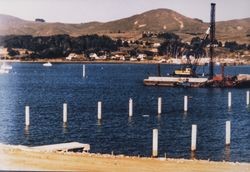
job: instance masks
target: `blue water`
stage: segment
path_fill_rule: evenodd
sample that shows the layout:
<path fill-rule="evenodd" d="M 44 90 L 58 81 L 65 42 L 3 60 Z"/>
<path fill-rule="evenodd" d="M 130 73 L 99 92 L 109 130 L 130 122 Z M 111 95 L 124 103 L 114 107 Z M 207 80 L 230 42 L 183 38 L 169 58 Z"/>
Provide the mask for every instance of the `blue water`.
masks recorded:
<path fill-rule="evenodd" d="M 152 129 L 159 128 L 159 156 L 166 156 L 172 158 L 189 158 L 194 157 L 198 159 L 202 159 L 250 162 L 250 108 L 246 107 L 246 89 L 218 89 L 194 88 L 188 89 L 182 88 L 148 87 L 144 86 L 142 81 L 150 74 L 157 74 L 157 65 L 127 64 L 118 65 L 112 64 L 86 64 L 87 79 L 82 77 L 82 64 L 55 64 L 50 68 L 44 67 L 40 64 L 14 63 L 12 73 L 5 75 L 0 75 L 0 142 L 8 144 L 37 145 L 51 144 L 74 141 L 91 144 L 91 152 L 109 153 L 130 155 L 151 156 L 152 150 Z M 193 156 L 190 152 L 191 124 L 197 124 L 198 129 L 197 142 L 197 150 Z M 226 67 L 225 72 L 229 74 L 250 73 L 250 66 L 240 66 L 236 67 Z M 232 128 L 231 143 L 230 147 L 225 147 L 225 124 L 227 120 L 231 120 Z M 24 119 L 24 105 L 30 105 L 30 127 L 25 130 Z M 62 117 L 63 105 L 66 101 L 68 105 L 68 126 L 63 126 Z M 103 118 L 101 122 L 97 122 L 97 101 L 103 101 Z M 128 118 L 128 101 L 130 97 L 134 100 L 134 113 L 132 118 Z M 163 112 L 159 117 L 157 113 L 157 99 L 160 95 L 163 100 Z M 189 95 L 189 109 L 187 113 L 183 112 L 183 95 Z M 162 65 L 163 74 L 170 73 L 177 66 L 171 65 Z M 232 92 L 233 98 L 231 111 L 227 107 L 227 98 L 228 90 Z M 219 68 L 215 69 L 219 73 Z M 202 67 L 199 71 L 203 71 Z"/>

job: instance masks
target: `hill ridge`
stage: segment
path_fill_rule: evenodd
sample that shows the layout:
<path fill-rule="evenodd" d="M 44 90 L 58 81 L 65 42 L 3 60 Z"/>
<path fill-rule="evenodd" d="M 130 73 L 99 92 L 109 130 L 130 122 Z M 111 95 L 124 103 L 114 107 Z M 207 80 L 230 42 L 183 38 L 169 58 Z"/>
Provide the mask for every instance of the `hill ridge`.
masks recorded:
<path fill-rule="evenodd" d="M 0 14 L 0 35 L 22 35 L 45 36 L 59 34 L 68 34 L 72 36 L 77 36 L 89 34 L 104 34 L 114 38 L 119 37 L 126 39 L 131 39 L 136 36 L 139 36 L 143 31 L 162 32 L 172 32 L 178 34 L 184 39 L 190 38 L 190 33 L 193 33 L 193 37 L 197 33 L 204 33 L 209 25 L 209 24 L 197 18 L 190 18 L 170 9 L 159 8 L 147 11 L 140 14 L 136 14 L 129 17 L 124 18 L 107 22 L 100 22 L 96 21 L 84 23 L 73 24 L 54 22 L 44 22 L 46 23 L 25 20 L 10 15 Z M 250 34 L 250 18 L 246 18 L 242 19 L 236 19 L 216 22 L 217 27 L 216 29 L 218 38 L 225 40 L 238 39 L 242 42 L 250 43 L 249 39 L 246 35 Z"/>

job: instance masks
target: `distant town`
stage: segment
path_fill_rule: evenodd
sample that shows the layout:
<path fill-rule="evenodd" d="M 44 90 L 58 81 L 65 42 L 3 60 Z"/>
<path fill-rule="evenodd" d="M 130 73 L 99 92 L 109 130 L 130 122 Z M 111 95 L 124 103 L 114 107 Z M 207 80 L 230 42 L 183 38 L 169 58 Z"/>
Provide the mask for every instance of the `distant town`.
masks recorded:
<path fill-rule="evenodd" d="M 188 59 L 193 63 L 203 65 L 209 62 L 208 53 L 209 43 L 208 45 L 209 39 L 205 33 L 202 38 L 197 36 L 193 37 L 190 42 L 184 42 L 177 34 L 166 32 L 161 32 L 157 33 L 153 32 L 143 32 L 140 39 L 136 40 L 132 40 L 112 39 L 108 36 L 92 35 L 86 35 L 77 37 L 73 37 L 68 35 L 40 36 L 34 36 L 28 35 L 20 36 L 16 35 L 8 36 L 2 36 L 1 39 L 2 50 L 0 55 L 1 59 L 27 61 L 45 61 L 50 60 L 55 61 L 74 62 L 78 61 L 103 62 L 135 62 L 170 63 L 179 64 L 186 63 Z M 216 41 L 216 56 L 215 63 L 240 64 L 250 64 L 250 45 L 246 44 L 239 44 L 235 41 L 225 42 Z"/>

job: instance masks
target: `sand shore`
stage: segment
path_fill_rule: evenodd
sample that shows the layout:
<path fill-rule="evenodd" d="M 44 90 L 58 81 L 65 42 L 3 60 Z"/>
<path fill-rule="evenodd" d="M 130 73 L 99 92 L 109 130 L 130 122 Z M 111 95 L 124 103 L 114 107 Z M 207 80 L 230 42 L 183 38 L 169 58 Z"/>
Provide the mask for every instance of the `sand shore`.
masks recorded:
<path fill-rule="evenodd" d="M 127 171 L 136 172 L 153 172 L 151 171 L 160 172 L 173 172 L 216 172 L 250 172 L 250 163 L 215 162 L 200 160 L 169 159 L 161 158 L 144 158 L 121 156 L 102 155 L 98 154 L 82 153 L 65 153 L 47 152 L 35 150 L 26 147 L 6 145 L 0 144 L 0 170 L 50 170 L 68 171 L 66 170 L 75 171 L 102 172 L 129 172 Z"/>

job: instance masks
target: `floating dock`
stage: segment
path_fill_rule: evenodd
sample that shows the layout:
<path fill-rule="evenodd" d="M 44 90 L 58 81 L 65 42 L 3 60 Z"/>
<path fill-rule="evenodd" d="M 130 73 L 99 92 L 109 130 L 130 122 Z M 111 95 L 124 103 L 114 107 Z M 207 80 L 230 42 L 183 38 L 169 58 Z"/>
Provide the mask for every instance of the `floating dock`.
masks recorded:
<path fill-rule="evenodd" d="M 64 152 L 77 150 L 82 149 L 82 151 L 87 152 L 89 152 L 90 148 L 90 145 L 89 144 L 85 144 L 77 142 L 68 142 L 70 143 L 65 143 L 55 144 L 39 146 L 31 147 L 33 149 L 49 152 L 53 152 L 64 151 Z"/>

